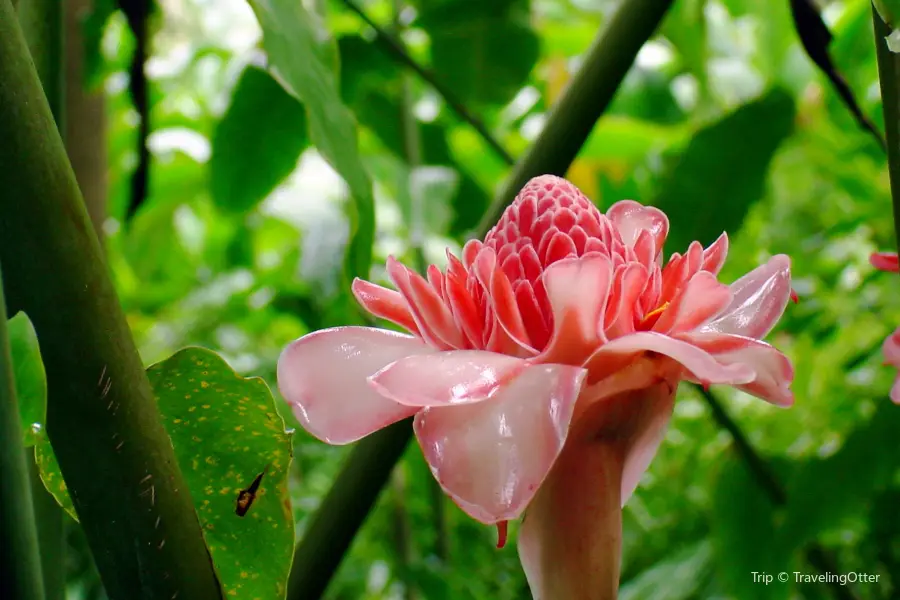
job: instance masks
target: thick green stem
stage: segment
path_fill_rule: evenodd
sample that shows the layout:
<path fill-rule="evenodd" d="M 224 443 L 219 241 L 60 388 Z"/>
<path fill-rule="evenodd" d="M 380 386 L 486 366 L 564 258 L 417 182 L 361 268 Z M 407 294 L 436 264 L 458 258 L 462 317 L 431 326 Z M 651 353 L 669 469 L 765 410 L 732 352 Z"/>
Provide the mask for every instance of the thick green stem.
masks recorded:
<path fill-rule="evenodd" d="M 221 594 L 188 489 L 178 467 L 172 445 L 162 425 L 154 397 L 123 314 L 48 105 L 9 0 L 0 0 L 0 194 L 0 258 L 6 270 L 4 284 L 11 306 L 26 310 L 33 322 L 39 338 L 48 381 L 47 431 L 109 597 L 115 599 L 221 598 Z"/>
<path fill-rule="evenodd" d="M 311 600 L 321 597 L 342 559 L 389 477 L 396 463 L 402 455 L 411 436 L 411 421 L 406 419 L 371 435 L 357 443 L 311 521 L 295 553 L 289 581 L 288 599 Z"/>
<path fill-rule="evenodd" d="M 530 178 L 544 174 L 564 176 L 592 131 L 595 124 L 608 107 L 640 49 L 657 28 L 674 0 L 630 0 L 622 2 L 586 55 L 582 66 L 572 80 L 564 94 L 553 108 L 540 135 L 526 156 L 518 162 L 480 223 L 479 232 L 485 232 L 498 221 L 506 207 Z"/>
<path fill-rule="evenodd" d="M 17 8 L 19 21 L 43 88 L 58 128 L 62 131 L 64 123 L 63 107 L 64 102 L 63 39 L 63 0 L 20 0 Z"/>
<path fill-rule="evenodd" d="M 0 545 L 0 597 L 21 600 L 44 600 L 44 595 L 37 532 L 32 504 L 31 490 L 17 401 L 10 349 L 7 333 L 7 315 L 3 292 L 0 287 Z"/>
<path fill-rule="evenodd" d="M 873 18 L 875 34 L 876 51 L 886 134 L 889 172 L 896 240 L 900 248 L 900 55 L 891 51 L 888 47 L 885 39 L 891 32 L 890 28 L 885 24 L 873 6 Z"/>
<path fill-rule="evenodd" d="M 65 600 L 66 592 L 66 569 L 65 558 L 66 550 L 65 527 L 67 518 L 62 509 L 53 497 L 46 489 L 41 481 L 38 468 L 32 450 L 26 454 L 29 465 L 33 509 L 37 531 L 44 591 L 46 600 Z"/>
<path fill-rule="evenodd" d="M 547 173 L 564 173 L 586 140 L 594 124 L 608 105 L 641 46 L 651 36 L 673 0 L 634 0 L 623 4 L 588 53 L 584 65 L 553 112 L 539 139 L 516 167 L 504 191 L 498 197 L 475 236 L 482 239 L 523 183 L 532 177 Z M 296 551 L 289 584 L 288 599 L 317 598 L 323 593 L 357 531 L 362 524 L 412 435 L 410 418 L 369 436 L 355 447 L 311 523 Z"/>
<path fill-rule="evenodd" d="M 64 53 L 63 0 L 23 0 L 17 7 L 20 24 L 59 132 L 65 140 L 65 98 L 66 88 L 64 74 Z M 65 554 L 64 519 L 62 509 L 44 487 L 39 476 L 33 453 L 29 451 L 28 456 L 34 511 L 37 527 L 45 596 L 47 600 L 63 600 L 65 596 Z"/>

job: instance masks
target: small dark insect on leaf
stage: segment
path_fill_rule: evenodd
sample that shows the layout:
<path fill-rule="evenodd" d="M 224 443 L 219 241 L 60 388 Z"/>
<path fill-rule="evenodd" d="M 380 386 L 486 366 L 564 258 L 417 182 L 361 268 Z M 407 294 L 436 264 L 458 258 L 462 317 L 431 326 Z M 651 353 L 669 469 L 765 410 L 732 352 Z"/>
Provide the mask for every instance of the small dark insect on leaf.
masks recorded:
<path fill-rule="evenodd" d="M 256 495 L 261 483 L 263 477 L 266 473 L 269 465 L 266 465 L 263 471 L 257 475 L 249 487 L 240 491 L 237 498 L 235 513 L 240 517 L 244 517 L 251 507 L 256 498 Z"/>

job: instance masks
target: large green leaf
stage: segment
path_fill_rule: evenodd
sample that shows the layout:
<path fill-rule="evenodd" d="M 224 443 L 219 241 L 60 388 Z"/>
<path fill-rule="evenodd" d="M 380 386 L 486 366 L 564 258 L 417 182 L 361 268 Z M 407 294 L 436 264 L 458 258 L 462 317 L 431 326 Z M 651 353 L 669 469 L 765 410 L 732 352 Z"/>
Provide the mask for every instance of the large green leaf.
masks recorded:
<path fill-rule="evenodd" d="M 24 442 L 27 447 L 34 445 L 37 441 L 46 416 L 47 396 L 46 378 L 36 333 L 30 320 L 24 312 L 19 312 L 8 321 L 8 334 L 14 372 L 15 385 Z"/>
<path fill-rule="evenodd" d="M 238 598 L 284 598 L 293 549 L 294 532 L 287 488 L 287 476 L 291 458 L 291 442 L 267 385 L 261 378 L 241 378 L 214 352 L 199 348 L 187 348 L 148 369 L 148 376 L 156 393 L 162 415 L 196 506 L 206 541 L 224 589 Z M 262 478 L 254 501 L 244 516 L 236 514 L 236 503 L 242 490 L 246 490 L 261 473 Z"/>
<path fill-rule="evenodd" d="M 710 540 L 705 540 L 686 547 L 622 584 L 619 590 L 619 600 L 685 600 L 696 597 L 698 593 L 706 584 L 712 574 L 712 559 L 713 549 Z"/>
<path fill-rule="evenodd" d="M 724 231 L 733 233 L 739 229 L 750 207 L 764 195 L 768 167 L 779 145 L 791 133 L 794 117 L 794 102 L 792 97 L 780 89 L 774 89 L 763 97 L 740 108 L 697 133 L 679 156 L 672 159 L 658 186 L 658 194 L 652 203 L 667 213 L 671 223 L 668 247 L 673 251 L 683 252 L 694 239 L 708 245 Z"/>
<path fill-rule="evenodd" d="M 268 600 L 284 597 L 294 544 L 294 527 L 287 487 L 288 470 L 292 454 L 291 439 L 275 407 L 272 395 L 262 378 L 241 378 L 214 352 L 200 348 L 185 348 L 166 360 L 151 366 L 147 371 L 180 466 L 188 484 L 217 573 L 228 597 Z M 47 436 L 43 434 L 36 445 L 37 463 L 46 488 L 72 517 L 77 518 Z M 148 481 L 147 493 L 152 493 L 152 481 Z"/>
<path fill-rule="evenodd" d="M 371 130 L 391 153 L 401 160 L 406 160 L 402 125 L 401 80 L 402 71 L 374 44 L 357 35 L 346 35 L 338 41 L 341 61 L 341 89 L 343 98 L 354 110 L 359 121 Z M 445 115 L 431 122 L 418 122 L 418 133 L 421 144 L 421 160 L 424 165 L 447 165 L 459 173 L 459 181 L 450 203 L 454 213 L 449 228 L 450 235 L 460 235 L 468 232 L 478 223 L 490 201 L 488 195 L 454 157 L 447 140 L 449 127 Z"/>
<path fill-rule="evenodd" d="M 273 73 L 288 92 L 302 102 L 307 111 L 311 140 L 323 157 L 347 182 L 353 201 L 350 212 L 351 240 L 347 256 L 347 271 L 350 276 L 367 276 L 370 266 L 375 227 L 374 201 L 371 182 L 360 157 L 357 140 L 356 123 L 352 114 L 341 101 L 333 68 L 328 58 L 337 56 L 337 47 L 313 16 L 304 8 L 303 3 L 292 0 L 248 0 L 263 30 L 264 42 Z"/>
<path fill-rule="evenodd" d="M 781 571 L 791 571 L 789 554 L 776 552 L 773 547 L 776 527 L 776 512 L 771 500 L 747 470 L 744 463 L 732 457 L 722 462 L 718 480 L 714 483 L 711 517 L 716 578 L 730 597 L 755 600 L 759 598 L 775 599 L 790 597 L 791 584 L 773 580 L 767 585 L 758 580 L 754 581 L 752 572 L 775 574 Z"/>
<path fill-rule="evenodd" d="M 417 24 L 428 32 L 431 40 L 432 65 L 439 77 L 464 101 L 475 103 L 504 104 L 511 100 L 524 85 L 539 56 L 539 39 L 530 26 L 530 9 L 527 1 L 491 2 L 469 0 L 460 2 L 425 3 Z"/>
<path fill-rule="evenodd" d="M 251 65 L 243 71 L 232 93 L 231 104 L 216 128 L 212 138 L 212 152 L 209 165 L 211 195 L 216 205 L 231 211 L 243 212 L 252 208 L 266 197 L 280 182 L 294 170 L 301 152 L 308 146 L 306 114 L 302 105 L 290 95 L 264 70 Z"/>
<path fill-rule="evenodd" d="M 828 530 L 838 530 L 845 521 L 867 510 L 874 494 L 890 485 L 900 463 L 900 445 L 896 444 L 897 433 L 900 429 L 900 410 L 885 398 L 869 421 L 861 425 L 849 434 L 839 450 L 827 458 L 811 460 L 802 465 L 788 483 L 788 504 L 783 526 L 777 539 L 779 545 L 789 551 L 802 545 Z"/>

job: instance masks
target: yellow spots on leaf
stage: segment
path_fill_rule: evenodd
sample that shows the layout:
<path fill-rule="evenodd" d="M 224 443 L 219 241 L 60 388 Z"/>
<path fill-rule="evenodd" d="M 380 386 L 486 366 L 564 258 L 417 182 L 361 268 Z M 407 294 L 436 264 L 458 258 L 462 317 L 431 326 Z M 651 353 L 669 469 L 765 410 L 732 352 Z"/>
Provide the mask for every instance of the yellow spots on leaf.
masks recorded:
<path fill-rule="evenodd" d="M 239 432 L 243 431 L 244 427 L 243 425 L 239 425 L 239 426 L 234 427 L 234 431 Z"/>
<path fill-rule="evenodd" d="M 177 424 L 181 424 L 182 423 L 182 419 L 176 418 L 174 420 L 173 418 L 173 423 Z"/>
<path fill-rule="evenodd" d="M 196 410 L 196 406 L 191 406 L 188 408 L 188 412 L 194 412 Z"/>
<path fill-rule="evenodd" d="M 201 381 L 201 387 L 205 389 L 209 387 L 209 383 L 206 381 Z"/>
<path fill-rule="evenodd" d="M 207 404 L 205 404 L 201 406 L 203 407 L 201 408 L 206 409 L 210 409 L 211 407 L 211 405 Z"/>
<path fill-rule="evenodd" d="M 205 459 L 206 464 L 213 466 L 214 466 L 219 462 L 212 456 L 207 456 Z"/>

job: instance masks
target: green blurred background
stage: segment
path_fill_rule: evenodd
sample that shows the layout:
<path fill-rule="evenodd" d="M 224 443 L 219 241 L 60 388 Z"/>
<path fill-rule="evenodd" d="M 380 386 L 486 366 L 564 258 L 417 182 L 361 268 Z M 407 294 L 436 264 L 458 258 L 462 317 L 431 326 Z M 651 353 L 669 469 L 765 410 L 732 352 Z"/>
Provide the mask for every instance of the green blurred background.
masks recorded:
<path fill-rule="evenodd" d="M 733 245 L 721 278 L 728 283 L 774 253 L 791 255 L 799 304 L 791 306 L 771 338 L 796 364 L 796 406 L 784 411 L 729 389 L 712 389 L 776 480 L 763 481 L 734 448 L 733 437 L 713 418 L 708 403 L 692 389 L 682 389 L 665 443 L 625 511 L 622 600 L 712 598 L 900 598 L 900 410 L 886 399 L 893 372 L 881 366 L 880 342 L 900 321 L 896 278 L 876 274 L 867 262 L 870 251 L 895 247 L 884 150 L 857 123 L 802 49 L 787 0 L 677 0 L 657 34 L 643 48 L 615 98 L 567 175 L 602 209 L 623 197 L 660 205 L 670 214 L 672 234 L 666 252 L 683 251 L 693 238 L 708 243 L 727 229 Z M 244 0 L 158 0 L 147 25 L 147 159 L 138 154 L 141 117 L 133 100 L 129 67 L 136 44 L 125 17 L 109 0 L 73 0 L 65 31 L 69 40 L 67 144 L 95 222 L 101 225 L 115 281 L 146 364 L 158 361 L 189 344 L 220 351 L 242 375 L 262 375 L 275 390 L 274 363 L 286 342 L 321 327 L 360 322 L 342 272 L 348 226 L 345 184 L 311 146 L 304 109 L 267 73 L 258 22 Z M 422 238 L 426 260 L 444 265 L 444 247 L 459 249 L 511 168 L 428 85 L 387 54 L 355 13 L 339 0 L 309 0 L 304 6 L 321 17 L 319 33 L 335 38 L 339 53 L 324 56 L 340 84 L 341 96 L 357 118 L 361 157 L 374 183 L 377 227 L 372 279 L 383 283 L 388 253 L 413 265 L 412 206 L 424 205 Z M 414 0 L 408 3 L 357 0 L 370 18 L 402 40 L 413 58 L 430 68 L 514 158 L 524 154 L 597 33 L 621 2 L 598 0 Z M 430 473 L 413 443 L 327 591 L 331 599 L 527 598 L 514 543 L 496 551 L 496 532 L 469 519 L 448 501 L 444 525 L 436 522 Z M 834 37 L 830 52 L 869 119 L 882 123 L 869 1 L 818 2 Z M 348 451 L 327 446 L 298 430 L 291 488 L 299 538 Z M 753 583 L 751 571 L 814 573 L 810 560 L 836 569 L 880 575 L 878 583 L 850 586 Z M 84 543 L 75 525 L 70 528 L 69 598 L 103 598 Z M 126 219 L 137 171 L 145 170 L 147 187 L 135 215 Z"/>

